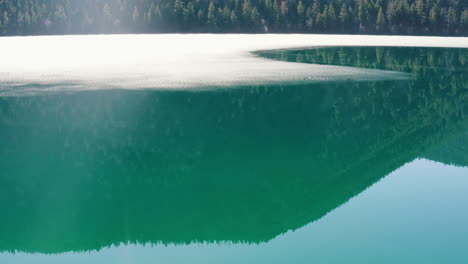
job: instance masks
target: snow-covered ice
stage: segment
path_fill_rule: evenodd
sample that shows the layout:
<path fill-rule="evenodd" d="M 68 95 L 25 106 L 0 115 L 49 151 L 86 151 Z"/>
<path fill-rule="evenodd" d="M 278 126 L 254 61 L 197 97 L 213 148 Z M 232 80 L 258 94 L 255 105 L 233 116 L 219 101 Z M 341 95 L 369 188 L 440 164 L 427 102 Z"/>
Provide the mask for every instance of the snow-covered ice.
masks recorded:
<path fill-rule="evenodd" d="M 32 94 L 36 92 L 70 90 L 117 88 L 130 89 L 185 89 L 223 87 L 275 83 L 279 82 L 316 81 L 348 79 L 352 80 L 399 79 L 408 78 L 407 74 L 395 72 L 348 67 L 304 64 L 269 60 L 255 56 L 251 51 L 274 49 L 326 46 L 416 46 L 439 47 L 468 47 L 468 38 L 392 36 L 332 35 L 303 35 L 297 34 L 287 35 L 271 34 L 253 35 L 231 34 L 165 34 L 161 35 L 98 35 L 64 36 L 10 37 L 0 38 L 0 95 L 13 95 Z"/>

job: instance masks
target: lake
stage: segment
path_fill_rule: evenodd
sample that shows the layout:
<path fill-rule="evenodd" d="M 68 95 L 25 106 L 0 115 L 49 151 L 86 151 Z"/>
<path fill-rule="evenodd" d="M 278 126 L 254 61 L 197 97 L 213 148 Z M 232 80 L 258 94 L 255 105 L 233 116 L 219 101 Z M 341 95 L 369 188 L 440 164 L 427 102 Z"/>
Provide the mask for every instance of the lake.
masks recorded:
<path fill-rule="evenodd" d="M 0 70 L 0 250 L 0 263 L 363 263 L 468 263 L 468 96 L 468 49 L 462 44 L 446 45 L 449 39 L 427 38 L 426 47 L 414 47 L 419 38 L 354 37 L 338 42 L 340 35 L 329 38 L 273 35 L 268 37 L 279 42 L 248 42 L 261 36 L 208 36 L 208 47 L 203 46 L 203 35 L 194 36 L 194 49 L 171 46 L 159 38 L 165 49 L 150 53 L 152 40 L 137 49 L 134 40 L 152 36 L 106 36 L 14 38 L 0 39 L 8 47 L 38 44 L 24 55 L 4 52 Z M 111 55 L 119 49 L 114 46 L 104 50 L 117 37 L 121 55 Z M 167 37 L 178 41 L 191 35 L 176 35 Z"/>

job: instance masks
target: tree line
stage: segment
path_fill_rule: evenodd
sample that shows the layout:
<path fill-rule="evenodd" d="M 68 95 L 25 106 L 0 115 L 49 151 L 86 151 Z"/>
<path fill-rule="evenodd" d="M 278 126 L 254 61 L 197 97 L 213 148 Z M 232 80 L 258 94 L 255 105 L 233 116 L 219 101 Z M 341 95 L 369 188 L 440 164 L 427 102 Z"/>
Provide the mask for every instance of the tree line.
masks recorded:
<path fill-rule="evenodd" d="M 285 33 L 289 32 L 306 33 L 342 33 L 440 35 L 468 35 L 468 1 L 460 0 L 0 0 L 0 35 L 74 34 L 105 33 L 151 33 L 194 32 L 233 33 L 237 32 L 252 33 Z"/>

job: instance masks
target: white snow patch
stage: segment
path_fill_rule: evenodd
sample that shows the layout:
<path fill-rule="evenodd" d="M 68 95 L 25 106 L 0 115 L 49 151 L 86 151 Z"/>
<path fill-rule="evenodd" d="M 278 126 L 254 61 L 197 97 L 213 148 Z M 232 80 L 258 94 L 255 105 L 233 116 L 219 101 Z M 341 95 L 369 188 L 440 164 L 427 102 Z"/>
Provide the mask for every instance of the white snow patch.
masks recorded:
<path fill-rule="evenodd" d="M 48 91 L 116 88 L 129 89 L 186 89 L 274 83 L 279 82 L 343 80 L 405 79 L 409 76 L 403 73 L 347 67 L 293 63 L 269 60 L 255 56 L 250 52 L 259 50 L 323 46 L 415 46 L 438 47 L 468 47 L 468 38 L 390 36 L 334 35 L 303 35 L 297 34 L 285 35 L 271 34 L 253 35 L 231 34 L 218 35 L 212 34 L 164 34 L 160 35 L 99 35 L 65 36 L 9 37 L 0 38 L 0 95 L 17 95 Z"/>

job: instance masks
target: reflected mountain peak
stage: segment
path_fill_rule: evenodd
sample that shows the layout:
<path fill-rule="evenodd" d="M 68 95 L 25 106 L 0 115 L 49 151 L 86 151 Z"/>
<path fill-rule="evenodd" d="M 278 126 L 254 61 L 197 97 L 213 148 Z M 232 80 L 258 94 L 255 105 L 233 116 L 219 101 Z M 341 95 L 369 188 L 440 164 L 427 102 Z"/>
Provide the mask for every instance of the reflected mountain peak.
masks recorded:
<path fill-rule="evenodd" d="M 196 92 L 182 91 L 131 91 L 119 90 L 93 91 L 27 97 L 0 97 L 0 192 L 1 210 L 8 213 L 0 221 L 0 250 L 50 253 L 93 250 L 123 243 L 160 244 L 184 244 L 198 242 L 260 243 L 319 219 L 404 164 L 424 155 L 442 142 L 448 142 L 466 128 L 467 97 L 466 70 L 459 71 L 466 62 L 466 49 L 384 48 L 338 48 L 268 52 L 260 55 L 272 58 L 299 59 L 303 62 L 333 64 L 384 69 L 413 73 L 413 80 L 353 82 L 334 82 L 294 85 L 257 86 Z M 463 138 L 457 145 L 467 144 Z"/>

